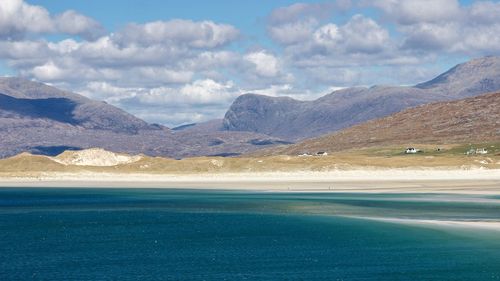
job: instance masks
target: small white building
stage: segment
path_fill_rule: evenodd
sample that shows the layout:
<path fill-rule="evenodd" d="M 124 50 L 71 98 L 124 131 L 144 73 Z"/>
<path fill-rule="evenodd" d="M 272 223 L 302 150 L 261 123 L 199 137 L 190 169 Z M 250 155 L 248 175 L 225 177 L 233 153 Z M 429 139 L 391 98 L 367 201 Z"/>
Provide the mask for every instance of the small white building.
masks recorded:
<path fill-rule="evenodd" d="M 488 152 L 488 150 L 484 148 L 480 148 L 482 149 L 476 149 L 475 154 L 487 154 Z"/>
<path fill-rule="evenodd" d="M 319 156 L 326 156 L 329 154 L 327 152 L 321 151 L 319 152 L 317 152 L 316 155 Z"/>
<path fill-rule="evenodd" d="M 409 147 L 411 148 L 407 148 L 405 151 L 405 154 L 415 154 L 419 152 L 421 152 L 421 150 L 419 149 L 413 148 L 415 147 Z"/>
<path fill-rule="evenodd" d="M 485 148 L 481 148 L 473 149 L 475 148 L 471 148 L 464 154 L 469 155 L 481 155 L 488 154 L 488 150 Z"/>

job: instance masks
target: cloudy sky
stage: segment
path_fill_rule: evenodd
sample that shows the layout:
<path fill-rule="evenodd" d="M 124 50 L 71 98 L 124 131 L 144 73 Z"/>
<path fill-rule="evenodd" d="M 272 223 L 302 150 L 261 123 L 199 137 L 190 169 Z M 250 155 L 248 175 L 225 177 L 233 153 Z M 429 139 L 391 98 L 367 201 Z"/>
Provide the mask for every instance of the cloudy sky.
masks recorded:
<path fill-rule="evenodd" d="M 116 105 L 148 121 L 172 126 L 222 117 L 228 106 L 238 95 L 249 92 L 278 96 L 286 95 L 301 99 L 313 99 L 342 87 L 381 84 L 409 85 L 429 79 L 456 64 L 474 57 L 500 54 L 500 1 L 416 0 L 372 0 L 302 1 L 274 0 L 270 1 L 198 0 L 77 0 L 65 1 L 43 0 L 0 0 L 0 76 L 19 76 L 47 83 Z"/>

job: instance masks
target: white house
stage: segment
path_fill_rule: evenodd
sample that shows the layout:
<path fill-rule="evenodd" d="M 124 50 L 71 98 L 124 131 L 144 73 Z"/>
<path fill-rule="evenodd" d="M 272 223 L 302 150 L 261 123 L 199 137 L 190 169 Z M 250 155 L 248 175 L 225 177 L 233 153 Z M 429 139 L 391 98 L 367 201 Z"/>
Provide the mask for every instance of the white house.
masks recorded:
<path fill-rule="evenodd" d="M 406 154 L 415 154 L 421 151 L 420 149 L 415 149 L 417 148 L 409 147 L 411 148 L 407 148 L 405 151 Z"/>
<path fill-rule="evenodd" d="M 480 154 L 478 155 L 483 155 L 488 153 L 488 150 L 484 148 L 479 148 L 481 149 L 477 148 L 477 149 L 472 148 L 465 152 L 467 153 L 464 154 L 469 155 L 475 155 Z"/>
<path fill-rule="evenodd" d="M 326 156 L 329 154 L 327 152 L 321 151 L 319 152 L 317 152 L 316 155 L 319 156 Z"/>
<path fill-rule="evenodd" d="M 487 149 L 483 148 L 479 149 L 476 149 L 475 154 L 486 154 L 488 153 Z"/>

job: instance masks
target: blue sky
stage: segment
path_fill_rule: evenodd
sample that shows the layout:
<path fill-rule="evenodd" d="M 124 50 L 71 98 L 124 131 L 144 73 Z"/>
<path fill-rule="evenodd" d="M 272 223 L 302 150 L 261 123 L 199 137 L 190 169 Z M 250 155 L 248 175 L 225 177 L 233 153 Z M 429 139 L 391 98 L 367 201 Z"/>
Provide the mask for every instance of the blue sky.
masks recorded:
<path fill-rule="evenodd" d="M 313 99 L 342 87 L 382 84 L 410 85 L 427 80 L 455 65 L 472 58 L 500 54 L 500 3 L 496 1 L 419 0 L 372 0 L 300 1 L 281 0 L 265 1 L 231 1 L 227 0 L 197 1 L 76 0 L 68 1 L 38 0 L 1 0 L 0 5 L 0 74 L 27 78 L 77 92 L 94 99 L 104 100 L 150 121 L 170 126 L 222 117 L 228 106 L 238 95 L 249 92 L 278 96 L 290 96 L 300 99 Z"/>

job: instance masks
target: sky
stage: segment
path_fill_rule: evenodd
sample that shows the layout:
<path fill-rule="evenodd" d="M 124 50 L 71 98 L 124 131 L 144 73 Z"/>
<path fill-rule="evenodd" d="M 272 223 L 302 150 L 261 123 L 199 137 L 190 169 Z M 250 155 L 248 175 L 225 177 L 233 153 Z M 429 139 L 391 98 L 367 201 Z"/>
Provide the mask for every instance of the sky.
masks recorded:
<path fill-rule="evenodd" d="M 416 0 L 370 0 L 303 1 L 279 0 L 265 1 L 205 0 L 79 0 L 65 1 L 43 0 L 0 0 L 0 75 L 21 77 L 42 82 L 112 104 L 150 122 L 172 126 L 221 118 L 234 99 L 245 92 L 310 100 L 344 87 L 387 84 L 398 85 L 411 85 L 428 80 L 457 64 L 476 57 L 500 54 L 500 1 Z"/>

